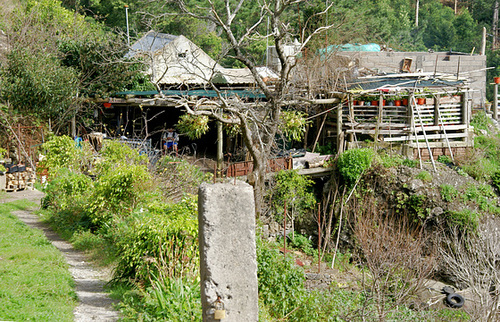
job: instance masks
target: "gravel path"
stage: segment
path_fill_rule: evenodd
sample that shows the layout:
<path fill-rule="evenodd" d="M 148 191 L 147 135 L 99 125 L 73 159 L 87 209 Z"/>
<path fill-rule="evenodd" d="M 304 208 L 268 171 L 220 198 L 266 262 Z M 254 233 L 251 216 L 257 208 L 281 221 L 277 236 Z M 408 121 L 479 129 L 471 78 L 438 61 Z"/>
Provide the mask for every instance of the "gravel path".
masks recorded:
<path fill-rule="evenodd" d="M 61 251 L 69 265 L 69 270 L 75 282 L 75 289 L 79 302 L 74 312 L 75 322 L 98 321 L 117 321 L 119 317 L 117 311 L 112 308 L 112 304 L 116 302 L 109 298 L 108 294 L 104 292 L 103 287 L 110 277 L 109 272 L 104 269 L 94 267 L 91 263 L 87 262 L 87 257 L 81 252 L 74 249 L 71 244 L 63 240 L 56 234 L 45 224 L 40 221 L 38 216 L 29 211 L 14 211 L 13 213 L 22 221 L 32 228 L 42 230 L 48 239 L 57 248 Z M 39 204 L 44 194 L 36 190 L 24 190 L 26 191 L 10 192 L 0 196 L 0 203 L 9 202 L 20 199 L 26 199 Z"/>

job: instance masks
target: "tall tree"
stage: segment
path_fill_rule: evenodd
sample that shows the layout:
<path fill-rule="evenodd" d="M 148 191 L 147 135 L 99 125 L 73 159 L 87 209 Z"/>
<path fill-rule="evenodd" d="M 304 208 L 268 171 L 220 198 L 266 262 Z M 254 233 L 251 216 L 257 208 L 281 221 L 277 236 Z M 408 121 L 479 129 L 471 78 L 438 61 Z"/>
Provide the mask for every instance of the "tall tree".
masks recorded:
<path fill-rule="evenodd" d="M 208 0 L 208 7 L 198 6 L 183 0 L 172 0 L 182 14 L 215 25 L 229 44 L 225 56 L 235 59 L 248 68 L 254 79 L 259 92 L 266 97 L 262 101 L 248 102 L 237 96 L 225 97 L 208 78 L 209 86 L 219 94 L 217 100 L 202 99 L 195 101 L 184 99 L 174 100 L 178 104 L 184 107 L 187 113 L 198 116 L 209 116 L 225 124 L 238 125 L 245 145 L 253 160 L 253 171 L 249 177 L 249 181 L 254 187 L 257 214 L 260 213 L 264 194 L 265 178 L 269 158 L 275 145 L 275 139 L 282 123 L 282 111 L 294 89 L 290 87 L 290 81 L 295 62 L 295 55 L 310 42 L 313 37 L 334 26 L 325 26 L 309 30 L 305 21 L 301 29 L 293 30 L 290 26 L 296 6 L 306 2 L 301 0 L 296 1 L 284 0 L 264 0 L 259 2 L 259 14 L 245 20 L 245 9 L 255 3 L 248 0 Z M 262 79 L 258 72 L 256 63 L 249 50 L 254 45 L 267 39 L 276 47 L 280 68 L 279 80 L 271 86 Z M 290 53 L 286 46 L 296 37 L 301 39 L 302 43 L 296 52 Z M 315 17 L 319 18 L 327 12 L 329 6 L 323 11 L 315 13 Z M 270 33 L 266 34 L 268 20 Z"/>
<path fill-rule="evenodd" d="M 123 63 L 122 58 L 127 49 L 122 39 L 106 30 L 103 25 L 62 7 L 60 0 L 29 0 L 9 17 L 11 22 L 7 31 L 11 50 L 4 65 L 0 69 L 1 99 L 18 112 L 32 114 L 44 120 L 52 119 L 55 131 L 77 113 L 84 111 L 85 103 L 79 98 L 98 94 L 104 96 L 116 91 L 144 84 L 140 65 L 136 63 Z"/>

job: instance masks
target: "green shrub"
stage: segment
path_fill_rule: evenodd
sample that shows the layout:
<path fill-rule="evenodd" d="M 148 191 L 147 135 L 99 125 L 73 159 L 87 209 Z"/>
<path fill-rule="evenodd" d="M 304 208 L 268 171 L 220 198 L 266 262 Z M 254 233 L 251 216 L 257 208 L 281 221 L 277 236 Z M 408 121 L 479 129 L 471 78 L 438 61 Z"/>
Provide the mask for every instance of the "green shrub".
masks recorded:
<path fill-rule="evenodd" d="M 384 153 L 380 155 L 380 160 L 382 165 L 386 168 L 396 167 L 402 165 L 414 168 L 415 167 L 417 166 L 417 161 L 406 158 L 403 158 L 403 156 L 399 154 L 390 155 L 385 153 Z"/>
<path fill-rule="evenodd" d="M 445 201 L 450 202 L 454 200 L 458 197 L 459 193 L 457 189 L 454 186 L 446 184 L 442 184 L 440 187 L 440 191 L 442 199 Z"/>
<path fill-rule="evenodd" d="M 411 168 L 416 168 L 418 164 L 418 161 L 416 160 L 414 160 L 406 158 L 406 159 L 403 160 L 403 165 L 407 166 Z"/>
<path fill-rule="evenodd" d="M 474 128 L 475 129 L 480 129 L 488 131 L 488 125 L 493 123 L 484 111 L 480 111 L 476 113 L 475 113 L 472 118 L 470 123 Z"/>
<path fill-rule="evenodd" d="M 295 248 L 300 250 L 306 254 L 310 256 L 314 256 L 314 250 L 312 246 L 312 241 L 306 237 L 300 234 L 296 233 L 295 233 L 291 239 L 290 241 L 290 245 Z"/>
<path fill-rule="evenodd" d="M 330 141 L 325 145 L 319 145 L 316 150 L 315 152 L 319 153 L 322 155 L 336 154 L 335 153 L 335 149 L 332 142 Z"/>
<path fill-rule="evenodd" d="M 94 184 L 94 187 L 90 201 L 89 209 L 92 219 L 96 225 L 101 226 L 108 224 L 115 218 L 129 215 L 138 207 L 143 207 L 148 202 L 152 186 L 151 177 L 145 165 L 118 165 L 113 171 L 109 171 L 100 176 Z"/>
<path fill-rule="evenodd" d="M 88 206 L 91 193 L 93 189 L 93 181 L 87 176 L 83 174 L 72 172 L 69 169 L 65 168 L 59 170 L 56 176 L 52 180 L 48 182 L 44 189 L 45 195 L 41 202 L 42 208 L 49 210 L 43 213 L 46 220 L 60 233 L 65 236 L 70 236 L 76 231 L 83 229 L 85 230 L 94 228 L 90 215 L 91 215 Z"/>
<path fill-rule="evenodd" d="M 287 140 L 300 141 L 304 135 L 308 121 L 306 120 L 307 114 L 299 111 L 293 110 L 287 111 L 289 110 L 282 110 L 280 117 L 280 129 L 283 133 Z"/>
<path fill-rule="evenodd" d="M 115 228 L 113 237 L 116 241 L 116 246 L 118 250 L 118 262 L 115 272 L 114 280 L 131 279 L 147 283 L 151 273 L 158 273 L 154 270 L 161 261 L 161 270 L 168 273 L 167 277 L 176 278 L 196 273 L 197 269 L 198 253 L 197 236 L 198 232 L 197 209 L 196 199 L 192 197 L 175 204 L 165 204 L 157 202 L 153 203 L 127 220 L 122 222 Z"/>
<path fill-rule="evenodd" d="M 491 178 L 492 180 L 492 184 L 499 192 L 500 190 L 500 171 L 498 171 L 494 173 Z"/>
<path fill-rule="evenodd" d="M 117 167 L 130 165 L 139 166 L 139 165 L 146 166 L 148 165 L 148 160 L 147 155 L 138 153 L 140 152 L 118 141 L 110 140 L 104 140 L 102 149 L 100 150 L 101 158 L 96 161 L 95 166 L 95 171 L 97 175 L 104 175 L 110 172 L 114 172 Z"/>
<path fill-rule="evenodd" d="M 258 240 L 257 245 L 258 275 L 259 296 L 263 304 L 267 306 L 268 313 L 275 318 L 283 318 L 300 306 L 301 298 L 305 292 L 304 284 L 305 278 L 304 273 L 301 268 L 296 267 L 291 257 L 286 258 L 273 245 L 262 240 Z"/>
<path fill-rule="evenodd" d="M 459 211 L 450 211 L 448 214 L 448 218 L 454 225 L 458 226 L 461 230 L 475 232 L 477 229 L 480 215 L 479 214 L 468 209 L 466 209 Z"/>
<path fill-rule="evenodd" d="M 439 157 L 438 155 L 437 161 L 444 164 L 450 164 L 452 163 L 452 159 L 448 156 L 444 155 L 440 155 Z"/>
<path fill-rule="evenodd" d="M 82 149 L 76 147 L 74 140 L 67 136 L 54 136 L 42 145 L 42 149 L 45 157 L 40 161 L 39 168 L 47 169 L 50 177 L 57 175 L 58 171 L 63 168 L 67 168 L 73 171 L 80 172 L 88 169 L 91 152 L 88 144 L 83 144 Z"/>
<path fill-rule="evenodd" d="M 497 164 L 490 159 L 486 158 L 483 158 L 474 163 L 465 165 L 462 166 L 463 171 L 478 181 L 482 181 L 487 180 L 496 172 L 498 168 Z"/>
<path fill-rule="evenodd" d="M 294 220 L 296 219 L 300 222 L 306 218 L 308 214 L 310 215 L 315 206 L 317 201 L 312 189 L 313 181 L 305 176 L 300 176 L 296 170 L 287 171 L 281 170 L 274 177 L 276 183 L 274 187 L 270 192 L 273 207 L 276 214 L 276 220 L 280 222 L 283 220 L 284 208 L 286 202 L 287 214 L 292 215 Z"/>
<path fill-rule="evenodd" d="M 361 176 L 371 165 L 376 155 L 376 153 L 372 149 L 364 148 L 362 149 L 354 149 L 343 152 L 340 156 L 338 160 L 338 168 L 340 173 L 344 179 L 348 184 L 353 185 Z"/>
<path fill-rule="evenodd" d="M 198 139 L 208 131 L 209 127 L 208 123 L 209 121 L 209 117 L 205 115 L 198 115 L 184 114 L 180 116 L 180 117 L 178 122 L 176 126 L 180 133 L 184 133 L 191 139 Z"/>
<path fill-rule="evenodd" d="M 423 170 L 417 174 L 416 178 L 421 180 L 425 182 L 429 182 L 432 181 L 433 178 L 431 174 L 427 171 Z"/>

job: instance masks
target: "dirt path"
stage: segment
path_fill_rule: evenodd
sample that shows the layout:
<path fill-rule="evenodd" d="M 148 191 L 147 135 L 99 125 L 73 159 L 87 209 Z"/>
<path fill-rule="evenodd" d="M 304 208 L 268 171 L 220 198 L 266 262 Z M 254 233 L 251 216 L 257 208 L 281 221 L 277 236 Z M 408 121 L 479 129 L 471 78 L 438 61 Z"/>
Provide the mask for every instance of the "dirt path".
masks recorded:
<path fill-rule="evenodd" d="M 74 249 L 71 244 L 63 240 L 57 235 L 46 225 L 39 220 L 38 216 L 29 211 L 15 211 L 12 213 L 29 226 L 43 231 L 52 244 L 61 251 L 69 265 L 69 270 L 75 282 L 75 289 L 79 302 L 74 312 L 75 322 L 100 321 L 118 321 L 118 312 L 112 308 L 113 300 L 104 292 L 103 287 L 106 282 L 110 278 L 109 274 L 106 270 L 94 267 L 87 261 L 87 257 L 81 252 Z M 25 190 L 27 191 L 10 192 L 5 195 L 0 196 L 0 203 L 9 202 L 21 199 L 26 199 L 39 204 L 44 193 L 34 190 L 35 191 Z"/>

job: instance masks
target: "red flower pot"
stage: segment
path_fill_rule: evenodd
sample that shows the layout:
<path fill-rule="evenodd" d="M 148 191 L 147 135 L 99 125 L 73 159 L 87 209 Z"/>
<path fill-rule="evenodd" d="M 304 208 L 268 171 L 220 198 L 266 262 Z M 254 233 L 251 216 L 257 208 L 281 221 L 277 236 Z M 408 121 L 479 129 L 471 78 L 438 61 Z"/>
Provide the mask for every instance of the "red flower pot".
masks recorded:
<path fill-rule="evenodd" d="M 395 100 L 394 103 L 395 106 L 401 106 L 401 102 L 402 104 L 401 100 Z"/>

